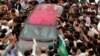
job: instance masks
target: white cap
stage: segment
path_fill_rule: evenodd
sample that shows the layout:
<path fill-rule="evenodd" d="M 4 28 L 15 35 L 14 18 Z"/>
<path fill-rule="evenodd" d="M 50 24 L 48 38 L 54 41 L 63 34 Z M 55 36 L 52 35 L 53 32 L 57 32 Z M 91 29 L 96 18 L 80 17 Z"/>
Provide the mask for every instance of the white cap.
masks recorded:
<path fill-rule="evenodd" d="M 77 43 L 82 43 L 82 41 L 80 40 L 78 40 Z"/>
<path fill-rule="evenodd" d="M 93 5 L 95 5 L 95 3 L 90 3 Z"/>

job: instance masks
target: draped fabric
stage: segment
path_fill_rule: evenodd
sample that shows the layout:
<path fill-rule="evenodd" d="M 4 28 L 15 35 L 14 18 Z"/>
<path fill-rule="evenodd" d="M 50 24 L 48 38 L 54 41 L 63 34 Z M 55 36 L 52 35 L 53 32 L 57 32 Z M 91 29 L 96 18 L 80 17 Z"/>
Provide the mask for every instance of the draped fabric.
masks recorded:
<path fill-rule="evenodd" d="M 66 48 L 65 41 L 64 43 L 63 37 L 59 36 L 58 45 L 57 52 L 58 56 L 68 56 L 68 52 Z"/>
<path fill-rule="evenodd" d="M 33 40 L 31 39 L 36 38 L 38 40 L 45 41 L 50 40 L 48 41 L 55 39 L 56 39 L 57 35 L 56 37 L 57 33 L 56 35 L 56 27 L 52 26 L 47 26 L 39 25 L 35 25 L 25 24 L 25 26 L 20 35 L 20 38 L 27 40 Z"/>
<path fill-rule="evenodd" d="M 54 25 L 57 15 L 58 11 L 58 8 L 54 8 L 55 5 L 47 4 L 48 5 L 40 4 L 42 5 L 38 5 L 35 9 L 34 11 L 30 16 L 28 22 L 28 23 L 32 24 L 45 25 Z"/>
<path fill-rule="evenodd" d="M 24 40 L 33 40 L 31 39 L 36 38 L 36 40 L 41 41 L 51 41 L 56 39 L 57 38 L 56 25 L 57 24 L 56 21 L 57 16 L 61 14 L 61 12 L 62 6 L 60 9 L 60 6 L 53 4 L 41 4 L 37 6 L 32 12 L 29 16 L 26 22 L 22 31 L 21 32 L 19 37 Z"/>

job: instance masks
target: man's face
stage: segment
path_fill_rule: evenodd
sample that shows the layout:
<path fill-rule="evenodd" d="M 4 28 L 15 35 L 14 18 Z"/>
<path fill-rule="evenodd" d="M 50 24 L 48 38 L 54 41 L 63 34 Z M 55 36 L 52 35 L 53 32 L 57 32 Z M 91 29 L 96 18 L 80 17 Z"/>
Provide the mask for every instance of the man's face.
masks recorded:
<path fill-rule="evenodd" d="M 86 12 L 85 14 L 84 12 L 83 17 L 87 17 Z"/>
<path fill-rule="evenodd" d="M 69 31 L 67 31 L 67 35 L 70 36 L 73 34 Z"/>
<path fill-rule="evenodd" d="M 20 4 L 20 1 L 17 1 L 17 4 Z"/>

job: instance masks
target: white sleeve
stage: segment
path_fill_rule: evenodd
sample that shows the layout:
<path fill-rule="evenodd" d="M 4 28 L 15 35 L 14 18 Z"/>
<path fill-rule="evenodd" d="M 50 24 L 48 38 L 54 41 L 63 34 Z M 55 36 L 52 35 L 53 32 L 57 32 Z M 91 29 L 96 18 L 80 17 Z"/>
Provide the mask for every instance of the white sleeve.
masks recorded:
<path fill-rule="evenodd" d="M 18 49 L 18 56 L 23 56 L 23 55 Z"/>

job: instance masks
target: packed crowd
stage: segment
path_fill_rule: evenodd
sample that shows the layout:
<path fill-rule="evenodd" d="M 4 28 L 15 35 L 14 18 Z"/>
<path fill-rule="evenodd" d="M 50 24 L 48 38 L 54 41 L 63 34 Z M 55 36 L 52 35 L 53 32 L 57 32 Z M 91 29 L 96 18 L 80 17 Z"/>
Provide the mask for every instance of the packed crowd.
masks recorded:
<path fill-rule="evenodd" d="M 58 35 L 61 35 L 63 38 L 66 45 L 66 50 L 68 51 L 68 55 L 73 56 L 99 56 L 100 54 L 100 29 L 98 23 L 99 25 L 100 15 L 100 3 L 90 2 L 86 3 L 85 0 L 79 2 L 75 0 L 47 0 L 43 1 L 37 0 L 38 1 L 30 0 L 4 0 L 2 1 L 0 0 L 0 50 L 4 50 L 9 45 L 11 45 L 12 49 L 16 50 L 16 41 L 18 41 L 18 36 L 20 32 L 23 27 L 24 23 L 27 18 L 27 17 L 31 11 L 37 4 L 44 3 L 54 3 L 59 5 L 62 6 L 63 10 L 62 10 L 63 12 L 61 16 L 57 17 L 58 25 L 57 27 L 58 31 Z M 49 51 L 47 52 L 48 51 L 44 48 L 41 48 L 41 52 L 40 56 L 53 56 L 53 55 L 57 56 L 57 41 L 55 41 L 54 44 L 54 50 L 53 47 L 49 47 Z M 26 56 L 30 55 L 32 52 L 32 50 L 26 50 L 24 54 Z M 6 56 L 9 54 L 9 56 L 10 56 L 11 50 L 9 50 L 8 54 Z M 15 56 L 15 54 L 12 54 L 12 56 Z"/>
<path fill-rule="evenodd" d="M 99 25 L 100 16 L 99 18 L 100 14 L 100 8 L 99 10 L 100 6 L 100 5 L 99 1 L 98 4 L 94 3 L 90 2 L 92 3 L 82 3 L 84 4 L 76 3 L 71 3 L 73 4 L 68 3 L 67 5 L 63 6 L 64 9 L 61 17 L 59 17 L 58 22 L 58 26 L 59 34 L 63 36 L 61 37 L 63 37 L 66 44 L 66 49 L 68 50 L 68 54 L 72 56 L 99 56 L 100 54 L 100 29 L 98 23 Z"/>
<path fill-rule="evenodd" d="M 15 56 L 18 54 L 15 52 L 16 49 L 17 51 L 16 46 L 16 41 L 18 41 L 18 37 L 21 30 L 23 26 L 24 22 L 27 18 L 28 14 L 29 14 L 36 4 L 38 4 L 38 2 L 33 0 L 31 1 L 25 0 L 27 1 L 23 0 L 24 1 L 20 0 L 0 0 L 0 56 L 1 56 L 2 53 L 4 53 L 3 56 L 12 56 L 10 55 Z M 7 53 L 9 52 L 13 52 L 13 54 Z M 11 49 L 9 49 L 10 47 Z M 12 51 L 10 50 L 14 50 Z"/>

